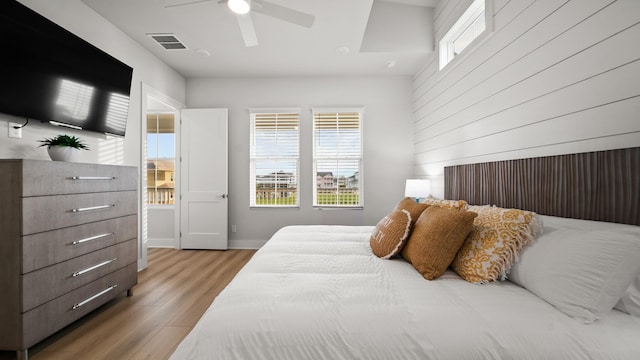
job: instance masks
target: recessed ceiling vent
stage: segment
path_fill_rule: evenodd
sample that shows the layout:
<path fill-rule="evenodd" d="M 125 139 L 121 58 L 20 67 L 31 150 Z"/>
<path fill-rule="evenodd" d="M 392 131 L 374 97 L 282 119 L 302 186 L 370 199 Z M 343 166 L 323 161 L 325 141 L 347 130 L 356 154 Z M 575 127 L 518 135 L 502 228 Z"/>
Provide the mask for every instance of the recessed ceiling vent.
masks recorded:
<path fill-rule="evenodd" d="M 151 34 L 146 34 L 155 41 L 166 50 L 186 50 L 187 48 L 175 35 L 170 33 L 155 33 Z"/>

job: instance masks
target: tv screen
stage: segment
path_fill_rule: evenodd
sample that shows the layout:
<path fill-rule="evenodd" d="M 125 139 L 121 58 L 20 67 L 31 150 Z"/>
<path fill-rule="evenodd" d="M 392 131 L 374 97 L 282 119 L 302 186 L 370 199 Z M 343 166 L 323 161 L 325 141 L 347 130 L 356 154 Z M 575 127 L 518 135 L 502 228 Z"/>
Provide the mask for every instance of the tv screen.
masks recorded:
<path fill-rule="evenodd" d="M 132 72 L 132 68 L 14 0 L 1 0 L 0 5 L 0 30 L 2 34 L 2 53 L 0 57 L 0 78 L 4 82 L 0 88 L 0 112 L 59 125 L 64 125 L 85 130 L 125 136 Z"/>

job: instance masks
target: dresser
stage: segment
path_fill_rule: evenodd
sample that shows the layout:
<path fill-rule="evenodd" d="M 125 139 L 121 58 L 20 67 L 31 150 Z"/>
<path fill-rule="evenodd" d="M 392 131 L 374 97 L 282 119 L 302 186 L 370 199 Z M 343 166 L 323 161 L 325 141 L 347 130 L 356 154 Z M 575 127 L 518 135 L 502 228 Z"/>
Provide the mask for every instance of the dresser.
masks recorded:
<path fill-rule="evenodd" d="M 26 359 L 30 347 L 124 292 L 130 296 L 132 287 L 137 283 L 137 206 L 138 171 L 136 167 L 29 160 L 8 160 L 0 160 L 0 290 L 0 349 L 17 351 L 18 358 Z"/>

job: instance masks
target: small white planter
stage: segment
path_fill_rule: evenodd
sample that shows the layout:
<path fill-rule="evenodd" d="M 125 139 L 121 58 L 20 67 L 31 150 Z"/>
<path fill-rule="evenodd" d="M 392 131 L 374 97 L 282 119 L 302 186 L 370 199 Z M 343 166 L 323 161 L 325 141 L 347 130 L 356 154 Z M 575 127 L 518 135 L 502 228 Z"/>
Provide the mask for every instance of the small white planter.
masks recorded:
<path fill-rule="evenodd" d="M 81 149 L 65 146 L 53 146 L 48 149 L 48 153 L 51 159 L 54 161 L 77 162 L 79 160 Z"/>

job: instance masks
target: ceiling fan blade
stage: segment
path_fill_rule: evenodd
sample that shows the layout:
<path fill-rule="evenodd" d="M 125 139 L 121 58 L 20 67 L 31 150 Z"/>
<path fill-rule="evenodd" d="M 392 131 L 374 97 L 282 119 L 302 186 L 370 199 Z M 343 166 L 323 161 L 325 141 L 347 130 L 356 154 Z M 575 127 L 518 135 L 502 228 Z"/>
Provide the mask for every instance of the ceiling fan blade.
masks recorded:
<path fill-rule="evenodd" d="M 192 0 L 188 1 L 182 0 L 164 0 L 164 7 L 167 8 L 177 7 L 195 4 L 197 3 L 208 2 L 213 1 L 211 0 Z"/>
<path fill-rule="evenodd" d="M 246 47 L 252 47 L 258 45 L 258 41 L 252 19 L 250 13 L 246 14 L 237 14 L 236 17 L 238 21 L 244 42 Z"/>
<path fill-rule="evenodd" d="M 253 2 L 251 11 L 258 12 L 278 19 L 304 27 L 309 28 L 314 24 L 315 16 L 263 0 L 254 0 Z"/>

